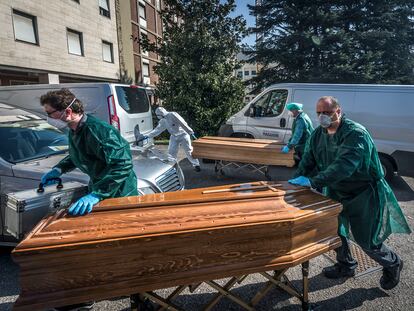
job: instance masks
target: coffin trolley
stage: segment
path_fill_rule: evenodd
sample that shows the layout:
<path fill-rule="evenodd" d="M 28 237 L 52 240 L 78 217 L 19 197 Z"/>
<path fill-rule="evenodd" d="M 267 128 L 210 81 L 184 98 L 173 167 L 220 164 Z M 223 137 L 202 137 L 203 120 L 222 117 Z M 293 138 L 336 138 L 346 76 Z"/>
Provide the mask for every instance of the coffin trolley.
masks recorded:
<path fill-rule="evenodd" d="M 142 295 L 158 303 L 162 309 L 179 310 L 173 299 L 188 286 L 193 290 L 200 282 L 205 282 L 219 292 L 204 309 L 209 311 L 224 295 L 248 310 L 252 310 L 274 285 L 301 299 L 303 310 L 309 309 L 308 292 L 308 274 L 309 260 L 339 246 L 341 241 L 337 235 L 337 219 L 341 209 L 340 204 L 306 188 L 293 186 L 286 183 L 264 182 L 238 184 L 107 200 L 100 202 L 88 216 L 70 217 L 62 210 L 46 218 L 17 246 L 12 255 L 20 267 L 20 283 L 21 293 L 14 306 L 14 310 L 40 310 L 87 301 L 107 299 L 113 297 Z M 260 273 L 270 281 L 252 300 L 247 302 L 231 292 L 231 288 L 250 273 Z M 296 290 L 284 273 L 290 268 L 302 264 L 303 278 L 303 291 Z M 154 290 L 177 287 L 168 298 L 159 297 Z M 213 280 L 231 278 L 224 286 Z"/>
<path fill-rule="evenodd" d="M 293 149 L 287 154 L 281 153 L 281 149 L 284 145 L 279 141 L 260 139 L 225 137 L 213 137 L 207 136 L 193 141 L 193 157 L 198 158 L 210 159 L 215 161 L 215 169 L 216 173 L 224 174 L 223 168 L 229 168 L 237 170 L 247 169 L 251 171 L 260 173 L 270 180 L 269 171 L 269 165 L 292 167 L 295 165 Z"/>

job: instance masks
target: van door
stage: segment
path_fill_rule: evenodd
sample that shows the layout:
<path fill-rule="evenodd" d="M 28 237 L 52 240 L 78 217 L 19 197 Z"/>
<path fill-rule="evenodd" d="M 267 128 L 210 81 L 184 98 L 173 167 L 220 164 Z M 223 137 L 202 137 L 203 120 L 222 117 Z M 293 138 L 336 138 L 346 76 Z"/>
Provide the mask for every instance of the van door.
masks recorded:
<path fill-rule="evenodd" d="M 116 114 L 119 120 L 119 128 L 122 136 L 130 143 L 135 141 L 134 129 L 138 125 L 140 134 L 144 134 L 147 133 L 153 129 L 152 116 L 151 110 L 147 94 L 145 89 L 140 87 L 133 87 L 125 85 L 114 85 L 113 87 L 115 91 L 113 96 L 116 104 Z"/>
<path fill-rule="evenodd" d="M 288 96 L 288 89 L 273 89 L 263 94 L 255 100 L 250 107 L 251 109 L 247 113 L 247 132 L 252 134 L 256 138 L 270 139 L 283 141 L 286 134 L 288 117 L 287 112 L 284 111 Z"/>

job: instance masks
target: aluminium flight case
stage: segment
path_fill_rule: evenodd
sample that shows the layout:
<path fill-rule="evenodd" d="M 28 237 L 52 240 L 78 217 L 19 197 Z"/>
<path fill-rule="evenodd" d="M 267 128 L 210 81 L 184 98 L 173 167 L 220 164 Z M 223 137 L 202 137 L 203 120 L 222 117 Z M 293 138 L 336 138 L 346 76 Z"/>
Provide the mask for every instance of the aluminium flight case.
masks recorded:
<path fill-rule="evenodd" d="M 89 192 L 88 187 L 82 183 L 76 182 L 67 182 L 62 184 L 60 180 L 58 188 L 53 185 L 43 188 L 41 184 L 38 189 L 33 189 L 5 194 L 3 198 L 3 206 L 5 210 L 4 225 L 6 231 L 19 240 L 20 240 L 35 227 L 40 220 L 45 216 L 55 212 L 59 209 L 66 208 L 72 203 Z"/>

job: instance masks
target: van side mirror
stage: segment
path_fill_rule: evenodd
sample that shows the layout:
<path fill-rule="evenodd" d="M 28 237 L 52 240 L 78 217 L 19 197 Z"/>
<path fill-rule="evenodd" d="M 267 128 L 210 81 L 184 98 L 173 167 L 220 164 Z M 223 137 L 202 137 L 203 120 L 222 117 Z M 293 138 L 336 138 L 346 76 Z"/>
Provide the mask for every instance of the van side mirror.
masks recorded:
<path fill-rule="evenodd" d="M 250 117 L 256 117 L 257 111 L 256 107 L 257 106 L 251 105 L 249 109 L 249 113 Z"/>

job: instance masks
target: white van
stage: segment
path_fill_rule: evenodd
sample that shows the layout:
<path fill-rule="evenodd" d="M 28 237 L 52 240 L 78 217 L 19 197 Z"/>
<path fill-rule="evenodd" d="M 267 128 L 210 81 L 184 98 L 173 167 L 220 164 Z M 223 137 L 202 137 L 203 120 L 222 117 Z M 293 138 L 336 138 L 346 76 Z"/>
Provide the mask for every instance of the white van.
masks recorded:
<path fill-rule="evenodd" d="M 134 129 L 137 124 L 141 133 L 145 133 L 151 131 L 153 127 L 151 109 L 145 88 L 140 86 L 108 83 L 74 83 L 72 84 L 45 84 L 12 86 L 0 87 L 0 102 L 37 112 L 44 115 L 43 109 L 40 105 L 40 97 L 49 91 L 64 88 L 68 88 L 85 105 L 87 113 L 94 115 L 102 120 L 106 121 L 120 130 L 121 134 L 129 143 L 135 142 Z"/>
<path fill-rule="evenodd" d="M 287 83 L 273 85 L 266 89 L 256 97 L 240 111 L 228 119 L 221 127 L 219 131 L 219 136 L 227 136 L 274 139 L 287 142 L 291 136 L 291 128 L 293 120 L 289 115 L 285 105 L 290 102 L 298 102 L 304 104 L 304 110 L 311 118 L 315 127 L 319 125 L 315 111 L 316 103 L 320 97 L 330 95 L 338 99 L 345 115 L 356 122 L 360 123 L 368 129 L 374 140 L 379 153 L 387 178 L 391 178 L 394 172 L 400 170 L 414 171 L 414 85 L 377 85 L 355 84 L 315 84 Z"/>

